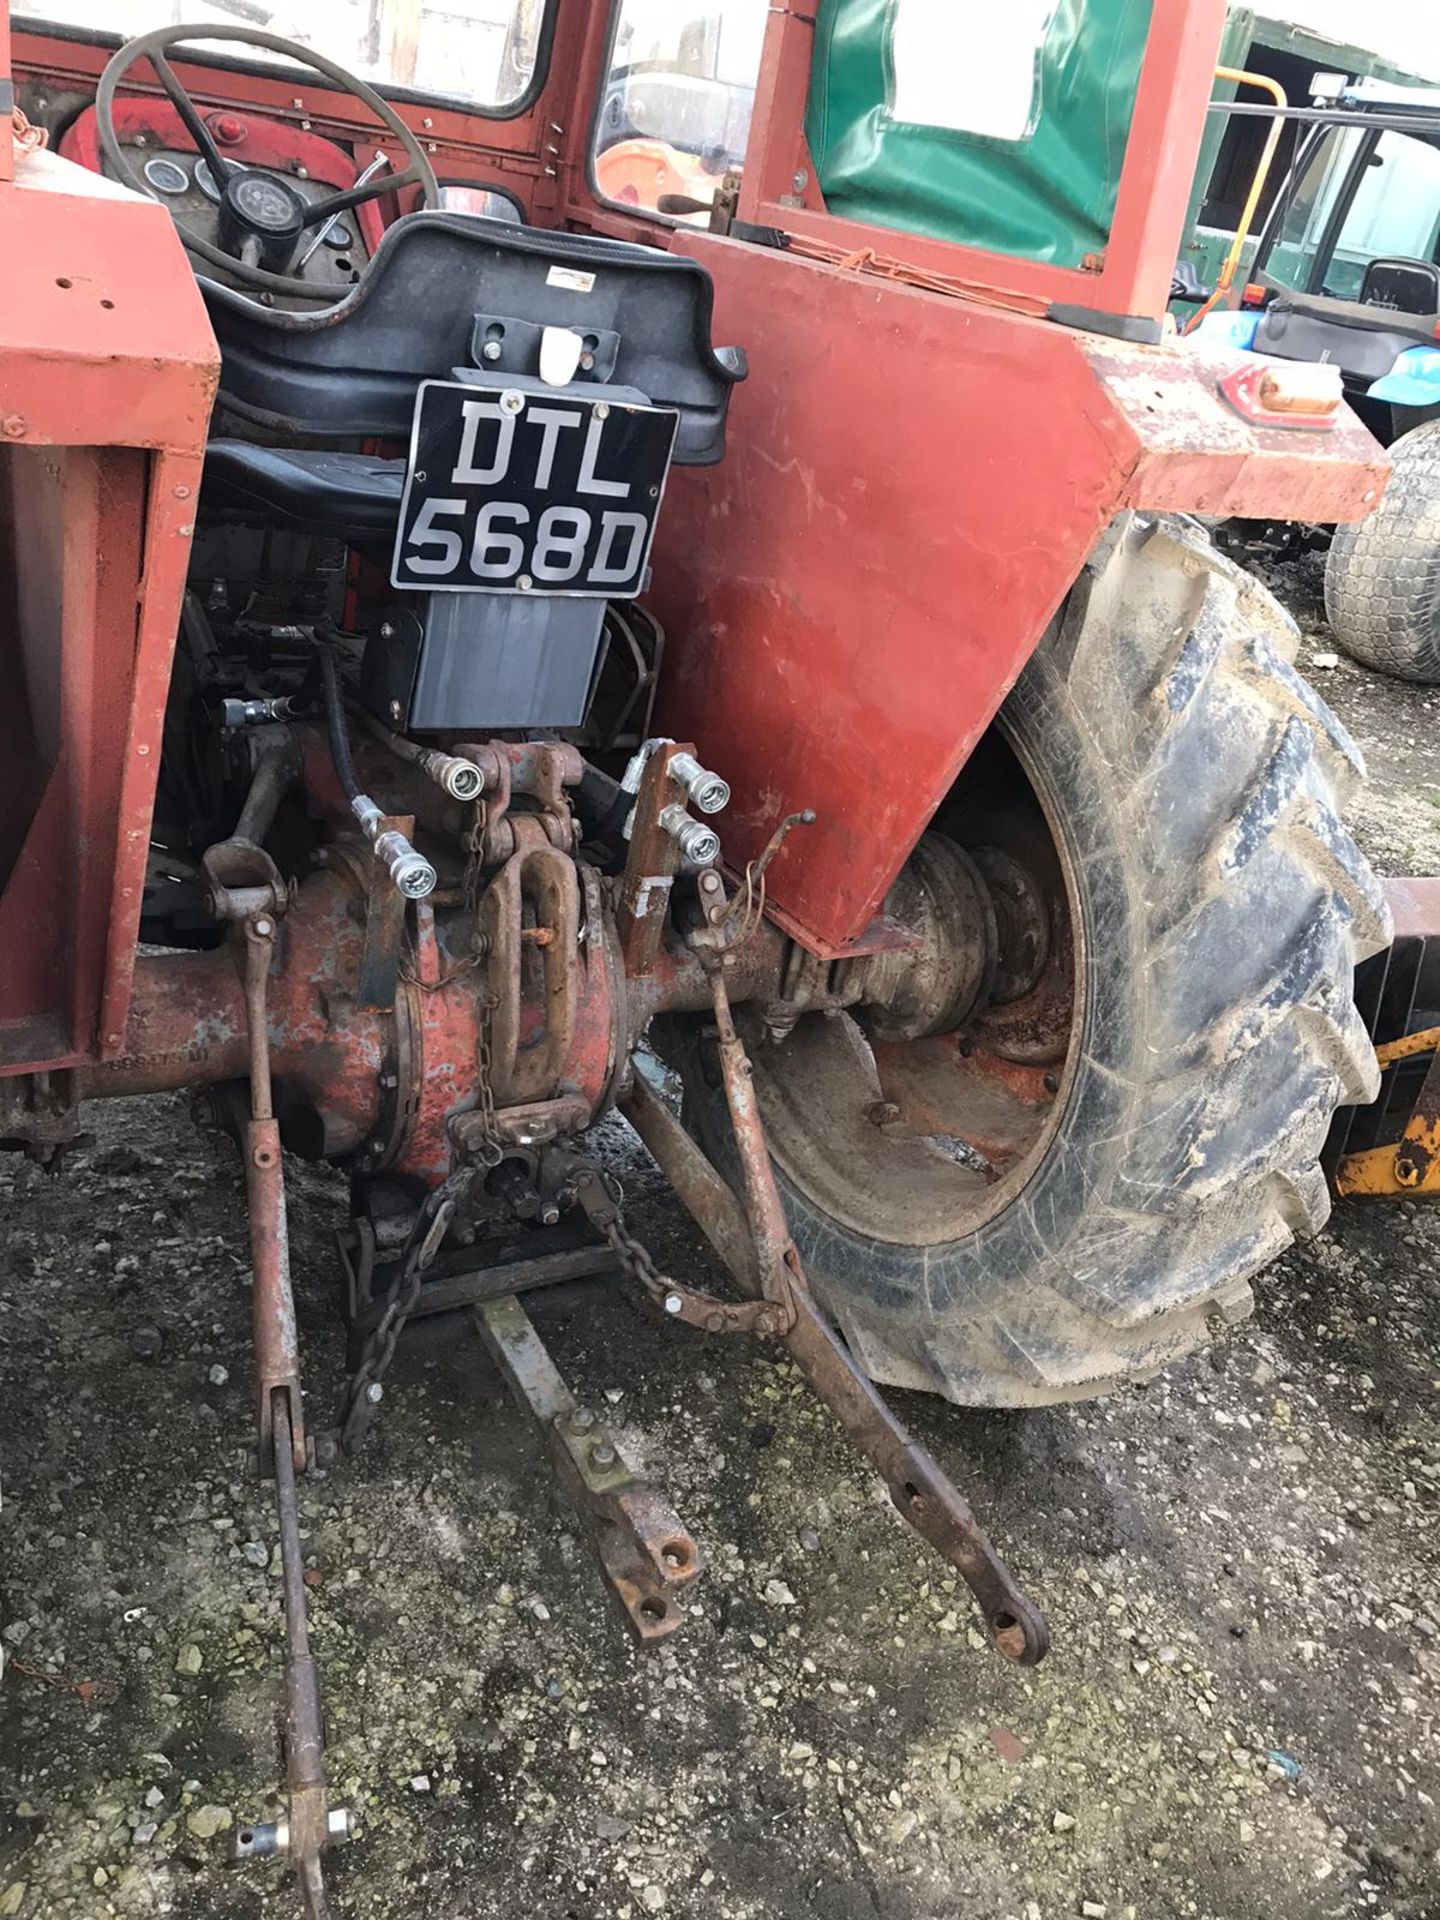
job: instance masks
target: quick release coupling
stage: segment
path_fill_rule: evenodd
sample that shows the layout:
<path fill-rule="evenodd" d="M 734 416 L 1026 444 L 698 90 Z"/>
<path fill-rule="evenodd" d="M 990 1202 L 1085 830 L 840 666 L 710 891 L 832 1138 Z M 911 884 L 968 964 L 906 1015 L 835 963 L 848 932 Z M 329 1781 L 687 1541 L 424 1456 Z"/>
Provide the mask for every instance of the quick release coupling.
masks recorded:
<path fill-rule="evenodd" d="M 483 791 L 484 779 L 481 769 L 473 762 L 463 758 L 438 752 L 428 752 L 424 768 L 452 798 L 464 802 L 475 801 Z"/>
<path fill-rule="evenodd" d="M 376 856 L 387 866 L 394 884 L 407 899 L 423 899 L 433 892 L 437 883 L 436 872 L 431 863 L 416 851 L 406 837 L 397 830 L 392 829 L 381 833 L 373 843 Z"/>
<path fill-rule="evenodd" d="M 359 792 L 351 800 L 351 810 L 370 841 L 375 856 L 387 867 L 394 885 L 407 899 L 423 899 L 435 890 L 437 875 L 431 863 L 416 851 L 406 836 L 397 829 L 385 827 L 382 811 L 369 796 Z"/>
<path fill-rule="evenodd" d="M 684 787 L 690 800 L 702 813 L 711 814 L 723 810 L 729 803 L 731 790 L 727 782 L 719 775 L 705 768 L 688 752 L 678 752 L 671 757 L 668 770 L 671 776 Z"/>
<path fill-rule="evenodd" d="M 692 818 L 682 806 L 672 803 L 664 808 L 659 815 L 659 824 L 677 842 L 682 861 L 687 868 L 695 870 L 711 866 L 719 859 L 721 851 L 720 839 L 714 829 Z"/>

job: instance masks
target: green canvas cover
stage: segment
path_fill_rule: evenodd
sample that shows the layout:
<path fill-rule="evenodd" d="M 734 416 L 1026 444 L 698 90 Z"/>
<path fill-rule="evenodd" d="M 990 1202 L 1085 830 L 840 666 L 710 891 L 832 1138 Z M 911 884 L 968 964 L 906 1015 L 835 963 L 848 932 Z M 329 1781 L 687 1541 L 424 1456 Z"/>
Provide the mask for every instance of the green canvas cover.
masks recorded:
<path fill-rule="evenodd" d="M 989 0 L 947 0 L 942 17 L 946 36 L 961 22 L 965 48 L 975 46 L 974 61 L 956 80 L 957 128 L 897 118 L 896 32 L 901 7 L 912 6 L 910 57 L 914 54 L 914 24 L 940 0 L 820 0 L 806 130 L 826 204 L 835 215 L 1071 268 L 1107 244 L 1153 0 L 1059 0 L 1035 22 L 1030 118 L 1017 139 L 970 131 L 966 101 L 977 100 L 976 120 L 984 121 L 985 36 L 1004 31 L 1005 6 Z M 939 73 L 928 84 L 949 86 Z"/>

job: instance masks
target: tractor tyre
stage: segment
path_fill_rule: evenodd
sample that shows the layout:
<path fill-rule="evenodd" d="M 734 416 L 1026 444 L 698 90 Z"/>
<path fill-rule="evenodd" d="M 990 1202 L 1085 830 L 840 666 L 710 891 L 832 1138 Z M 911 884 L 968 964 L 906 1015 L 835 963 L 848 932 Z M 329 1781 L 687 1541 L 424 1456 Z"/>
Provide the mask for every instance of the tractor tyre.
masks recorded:
<path fill-rule="evenodd" d="M 988 974 L 990 1001 L 958 1029 L 906 1039 L 914 1024 L 857 1010 L 806 1013 L 781 1040 L 742 1007 L 761 1106 L 792 1232 L 811 1283 L 873 1379 L 982 1407 L 1029 1406 L 1090 1397 L 1155 1373 L 1252 1308 L 1251 1279 L 1293 1239 L 1323 1225 L 1330 1199 L 1317 1159 L 1336 1105 L 1373 1100 L 1378 1080 L 1374 1051 L 1352 1000 L 1353 967 L 1390 938 L 1384 896 L 1339 818 L 1364 769 L 1345 730 L 1291 664 L 1299 634 L 1278 603 L 1187 520 L 1125 516 L 1110 529 L 925 838 L 907 884 L 925 887 L 950 836 L 949 871 L 986 877 L 1009 952 Z M 684 1079 L 686 1125 L 734 1182 L 737 1165 L 713 1046 L 700 1019 L 677 1021 L 658 1041 Z"/>
<path fill-rule="evenodd" d="M 1326 564 L 1324 608 L 1338 644 L 1358 663 L 1399 678 L 1428 685 L 1440 684 L 1440 418 L 1415 427 L 1391 445 L 1393 471 L 1379 505 L 1367 519 L 1336 527 Z"/>

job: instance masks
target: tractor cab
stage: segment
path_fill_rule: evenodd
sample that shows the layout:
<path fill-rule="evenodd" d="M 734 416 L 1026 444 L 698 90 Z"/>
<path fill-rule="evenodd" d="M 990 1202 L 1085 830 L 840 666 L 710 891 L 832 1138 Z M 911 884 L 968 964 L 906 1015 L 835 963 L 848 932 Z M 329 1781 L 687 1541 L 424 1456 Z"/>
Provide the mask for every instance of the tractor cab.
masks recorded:
<path fill-rule="evenodd" d="M 1386 444 L 1440 408 L 1440 93 L 1385 87 L 1372 82 L 1362 91 L 1341 93 L 1334 102 L 1340 124 L 1316 123 L 1303 141 L 1259 241 L 1240 316 L 1215 322 L 1251 332 L 1252 350 L 1281 359 L 1326 363 L 1340 368 L 1348 401 Z"/>

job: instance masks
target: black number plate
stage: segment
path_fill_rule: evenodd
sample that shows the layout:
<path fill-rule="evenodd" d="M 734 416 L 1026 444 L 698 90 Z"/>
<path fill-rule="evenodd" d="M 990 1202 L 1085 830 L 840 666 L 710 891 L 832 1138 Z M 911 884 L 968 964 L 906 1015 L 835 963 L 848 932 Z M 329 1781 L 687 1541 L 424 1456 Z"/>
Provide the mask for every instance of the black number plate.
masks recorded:
<path fill-rule="evenodd" d="M 679 417 L 674 410 L 570 398 L 541 392 L 426 381 L 418 389 L 409 462 L 391 578 L 397 589 L 515 591 L 628 598 L 640 592 Z"/>

